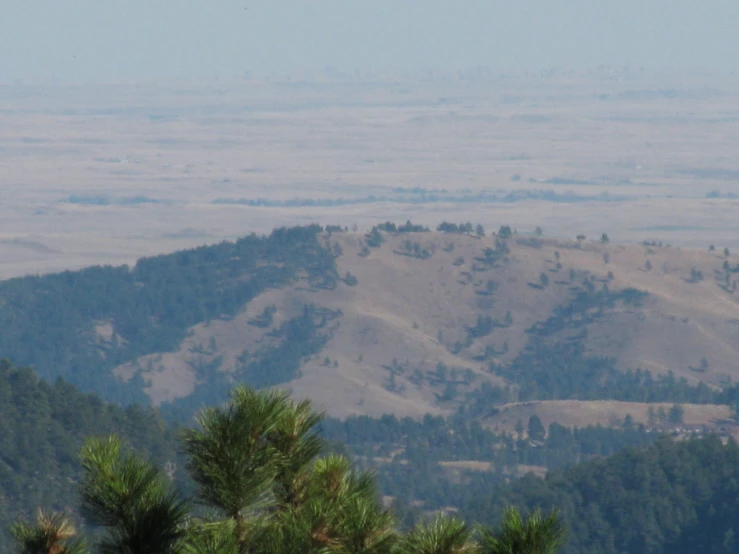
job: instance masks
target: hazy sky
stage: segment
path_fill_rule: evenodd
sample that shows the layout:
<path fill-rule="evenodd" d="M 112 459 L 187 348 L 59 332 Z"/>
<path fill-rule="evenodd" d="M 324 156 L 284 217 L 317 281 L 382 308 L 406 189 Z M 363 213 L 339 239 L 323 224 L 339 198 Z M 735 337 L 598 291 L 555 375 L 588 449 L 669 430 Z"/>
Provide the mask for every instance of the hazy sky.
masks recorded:
<path fill-rule="evenodd" d="M 228 0 L 6 0 L 0 19 L 0 81 L 57 77 L 63 81 L 100 81 L 145 79 L 157 77 L 231 77 L 249 71 L 259 74 L 314 70 L 330 65 L 342 70 L 466 69 L 485 64 L 495 70 L 594 67 L 601 64 L 683 68 L 696 66 L 733 71 L 739 69 L 739 0 Z"/>

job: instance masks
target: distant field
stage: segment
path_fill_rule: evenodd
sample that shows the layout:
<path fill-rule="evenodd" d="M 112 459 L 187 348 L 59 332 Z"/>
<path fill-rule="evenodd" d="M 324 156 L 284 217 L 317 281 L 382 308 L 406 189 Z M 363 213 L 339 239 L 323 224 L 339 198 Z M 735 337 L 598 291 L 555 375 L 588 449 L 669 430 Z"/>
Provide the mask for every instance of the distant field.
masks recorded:
<path fill-rule="evenodd" d="M 442 219 L 469 220 L 494 228 L 505 222 L 526 233 L 541 225 L 547 235 L 561 237 L 610 235 L 612 240 L 629 243 L 651 238 L 678 245 L 739 247 L 739 164 L 735 155 L 739 142 L 738 82 L 641 77 L 618 80 L 573 77 L 556 79 L 512 78 L 488 82 L 280 83 L 180 84 L 80 87 L 7 86 L 0 89 L 0 169 L 3 181 L 0 208 L 0 278 L 101 263 L 127 263 L 141 256 L 311 221 L 332 222 L 366 228 L 383 219 L 436 223 Z"/>
<path fill-rule="evenodd" d="M 500 413 L 485 421 L 485 425 L 499 431 L 513 432 L 518 421 L 522 421 L 525 426 L 532 415 L 536 414 L 546 426 L 554 422 L 567 427 L 585 427 L 589 425 L 598 425 L 609 427 L 621 424 L 626 416 L 630 415 L 635 423 L 648 424 L 648 412 L 650 407 L 656 412 L 661 408 L 668 412 L 672 405 L 668 403 L 655 403 L 651 404 L 613 401 L 586 401 L 564 400 L 562 401 L 537 401 L 507 405 L 500 408 Z M 721 422 L 729 419 L 732 415 L 729 407 L 720 405 L 704 405 L 682 404 L 685 426 L 705 426 L 712 429 L 717 427 Z"/>

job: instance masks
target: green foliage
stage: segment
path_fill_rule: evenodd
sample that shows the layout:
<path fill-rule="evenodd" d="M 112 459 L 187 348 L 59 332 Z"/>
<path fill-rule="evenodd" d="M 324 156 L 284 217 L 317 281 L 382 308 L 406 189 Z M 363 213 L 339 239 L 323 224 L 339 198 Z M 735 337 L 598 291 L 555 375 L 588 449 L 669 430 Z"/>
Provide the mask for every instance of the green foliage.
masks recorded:
<path fill-rule="evenodd" d="M 537 509 L 526 518 L 522 517 L 520 511 L 514 508 L 508 507 L 504 512 L 502 523 L 495 532 L 485 531 L 482 540 L 482 552 L 486 554 L 555 554 L 566 542 L 566 533 L 556 511 L 545 516 Z"/>
<path fill-rule="evenodd" d="M 274 315 L 278 309 L 276 307 L 273 303 L 272 305 L 266 306 L 262 312 L 257 316 L 249 320 L 247 324 L 262 328 L 266 328 L 271 326 L 273 322 Z"/>
<path fill-rule="evenodd" d="M 184 430 L 182 436 L 189 472 L 196 486 L 195 498 L 205 509 L 192 511 L 193 505 L 181 497 L 154 464 L 125 447 L 122 440 L 114 436 L 87 439 L 80 454 L 84 474 L 80 484 L 81 510 L 88 524 L 98 528 L 97 552 L 112 554 L 186 553 L 191 554 L 246 554 L 329 553 L 381 554 L 420 552 L 449 553 L 476 552 L 477 546 L 467 525 L 454 518 L 439 517 L 428 523 L 419 523 L 405 538 L 399 531 L 394 515 L 378 503 L 374 479 L 371 473 L 354 467 L 346 457 L 336 454 L 319 455 L 326 445 L 315 432 L 323 414 L 314 411 L 308 401 L 293 403 L 285 392 L 256 390 L 241 386 L 232 391 L 228 405 L 203 410 L 195 428 Z M 21 522 L 13 526 L 13 534 L 24 553 L 83 554 L 85 545 L 65 517 L 40 515 L 36 526 Z"/>
<path fill-rule="evenodd" d="M 528 429 L 528 433 L 529 437 L 533 440 L 540 441 L 544 439 L 546 432 L 545 428 L 539 417 L 535 413 L 529 418 Z"/>
<path fill-rule="evenodd" d="M 0 499 L 0 552 L 8 552 L 10 539 L 6 532 L 11 518 L 28 518 L 35 513 L 36 506 L 42 505 L 49 510 L 35 525 L 29 523 L 25 530 L 49 529 L 50 523 L 61 523 L 61 517 L 49 514 L 68 512 L 72 522 L 76 517 L 70 508 L 81 474 L 77 456 L 85 437 L 116 434 L 135 444 L 159 466 L 176 461 L 176 446 L 173 433 L 165 427 L 152 409 L 135 406 L 124 408 L 103 403 L 97 396 L 81 394 L 72 386 L 60 379 L 52 385 L 40 380 L 31 369 L 14 367 L 6 360 L 0 363 Z M 39 525 L 43 521 L 47 523 L 46 527 Z"/>
<path fill-rule="evenodd" d="M 182 437 L 187 468 L 195 486 L 193 501 L 181 494 L 191 486 L 178 491 L 157 464 L 128 448 L 118 436 L 86 439 L 79 456 L 83 472 L 79 485 L 81 512 L 89 526 L 95 529 L 96 551 L 107 554 L 246 554 L 343 553 L 382 554 L 420 552 L 457 553 L 478 551 L 469 528 L 458 519 L 439 517 L 431 522 L 420 523 L 404 537 L 392 513 L 379 504 L 373 474 L 354 466 L 344 455 L 332 454 L 320 455 L 328 445 L 316 433 L 323 414 L 315 412 L 308 401 L 295 403 L 283 391 L 260 391 L 240 385 L 231 392 L 228 404 L 201 411 L 196 427 L 183 430 Z M 20 521 L 12 526 L 12 534 L 23 554 L 83 554 L 87 548 L 66 516 L 40 513 L 36 525 Z"/>
<path fill-rule="evenodd" d="M 422 225 L 414 224 L 409 220 L 403 225 L 397 225 L 389 221 L 382 224 L 377 225 L 376 228 L 381 231 L 389 233 L 406 233 L 429 232 L 429 228 Z"/>
<path fill-rule="evenodd" d="M 513 325 L 514 321 L 513 322 L 513 317 L 510 311 L 507 311 L 504 318 L 504 322 L 503 322 L 505 327 L 509 327 Z"/>
<path fill-rule="evenodd" d="M 323 415 L 313 410 L 309 402 L 293 403 L 284 392 L 270 391 L 258 392 L 245 387 L 236 387 L 227 406 L 205 410 L 200 416 L 198 428 L 185 430 L 183 437 L 190 473 L 197 486 L 197 499 L 221 516 L 210 523 L 225 519 L 231 522 L 239 551 L 276 552 L 319 552 L 340 547 L 342 552 L 389 552 L 395 541 L 394 518 L 375 501 L 374 481 L 368 473 L 354 470 L 348 459 L 338 455 L 317 457 L 325 445 L 314 432 Z M 202 527 L 197 540 L 208 539 L 215 543 L 225 540 L 222 533 L 202 533 Z"/>
<path fill-rule="evenodd" d="M 365 234 L 365 239 L 367 247 L 376 248 L 382 245 L 385 241 L 385 240 L 377 226 L 376 226 L 371 229 L 371 231 Z"/>
<path fill-rule="evenodd" d="M 454 517 L 447 517 L 439 513 L 433 520 L 422 520 L 414 526 L 401 541 L 398 554 L 472 554 L 478 552 L 478 546 L 472 539 L 472 530 L 462 521 Z"/>
<path fill-rule="evenodd" d="M 437 226 L 437 231 L 445 233 L 460 234 L 472 234 L 474 230 L 473 226 L 470 222 L 459 224 L 450 223 L 445 221 Z"/>
<path fill-rule="evenodd" d="M 505 262 L 509 253 L 509 248 L 506 240 L 496 239 L 495 245 L 495 249 L 487 247 L 483 250 L 483 255 L 474 257 L 475 262 L 473 266 L 473 271 L 484 271 L 498 266 L 501 262 Z"/>
<path fill-rule="evenodd" d="M 85 554 L 87 550 L 85 541 L 78 536 L 73 524 L 64 514 L 48 514 L 39 509 L 35 525 L 24 521 L 20 521 L 11 525 L 10 532 L 18 545 L 18 554 Z"/>
<path fill-rule="evenodd" d="M 562 554 L 603 554 L 615 552 L 627 552 L 635 554 L 692 554 L 696 552 L 735 552 L 732 535 L 739 517 L 739 447 L 732 441 L 725 445 L 715 436 L 681 442 L 664 439 L 642 451 L 629 449 L 603 460 L 594 460 L 561 472 L 550 472 L 545 479 L 528 476 L 486 497 L 472 497 L 461 511 L 466 517 L 487 524 L 499 521 L 507 505 L 515 505 L 524 510 L 559 508 L 564 524 L 569 528 L 568 543 L 562 550 Z"/>
<path fill-rule="evenodd" d="M 423 260 L 429 259 L 432 255 L 432 251 L 427 248 L 422 246 L 419 242 L 415 242 L 408 240 L 403 241 L 398 249 L 394 250 L 394 253 L 405 256 Z"/>
<path fill-rule="evenodd" d="M 425 510 L 443 509 L 449 506 L 460 506 L 483 494 L 493 495 L 517 469 L 520 464 L 541 466 L 550 469 L 568 467 L 583 461 L 611 455 L 627 447 L 650 445 L 659 438 L 656 433 L 648 433 L 641 426 L 626 426 L 614 429 L 597 426 L 569 429 L 553 423 L 539 443 L 517 438 L 507 433 L 497 433 L 483 427 L 471 417 L 494 415 L 495 409 L 488 406 L 479 413 L 469 413 L 466 407 L 459 415 L 449 418 L 426 416 L 420 421 L 409 418 L 398 419 L 390 415 L 374 418 L 363 416 L 350 417 L 343 421 L 328 418 L 321 423 L 322 435 L 332 444 L 341 444 L 362 464 L 375 468 L 382 493 L 396 498 L 406 506 L 414 502 L 422 502 Z M 488 472 L 462 471 L 461 475 L 451 476 L 443 462 L 462 461 L 488 462 L 492 466 Z M 371 460 L 391 458 L 391 462 L 378 465 Z M 402 516 L 407 516 L 411 511 L 406 509 Z"/>
<path fill-rule="evenodd" d="M 334 311 L 312 305 L 305 305 L 301 314 L 286 321 L 271 333 L 272 337 L 280 339 L 277 345 L 264 348 L 253 354 L 243 356 L 232 377 L 256 387 L 267 387 L 288 381 L 295 377 L 304 358 L 319 353 L 332 334 L 331 324 L 342 315 L 341 311 Z M 225 397 L 228 386 L 225 376 L 221 375 L 220 380 L 211 376 L 211 387 L 222 394 L 219 399 Z M 191 404 L 197 397 L 187 399 Z M 221 389 L 215 389 L 217 383 Z"/>
<path fill-rule="evenodd" d="M 276 474 L 276 449 L 271 443 L 264 443 L 265 439 L 275 432 L 278 422 L 288 408 L 288 401 L 285 393 L 273 392 L 258 394 L 250 389 L 239 387 L 233 392 L 230 403 L 225 408 L 208 408 L 201 413 L 198 419 L 199 428 L 185 430 L 183 436 L 184 449 L 189 459 L 188 470 L 192 479 L 197 486 L 197 497 L 203 504 L 217 509 L 235 522 L 241 522 L 248 512 L 269 505 L 273 500 L 271 493 Z"/>
<path fill-rule="evenodd" d="M 689 282 L 693 283 L 697 283 L 703 280 L 704 276 L 701 270 L 699 270 L 694 267 L 692 268 L 691 269 L 691 275 L 688 281 Z"/>
<path fill-rule="evenodd" d="M 108 554 L 157 552 L 163 554 L 175 554 L 180 551 L 185 534 L 185 524 L 188 517 L 187 507 L 153 464 L 133 453 L 124 451 L 122 441 L 113 435 L 106 439 L 88 439 L 82 449 L 80 456 L 85 475 L 80 485 L 81 512 L 89 524 L 105 528 L 107 532 L 99 545 L 99 551 Z"/>
<path fill-rule="evenodd" d="M 474 326 L 464 326 L 467 333 L 467 338 L 468 346 L 475 339 L 489 335 L 497 327 L 503 327 L 501 324 L 488 315 L 478 315 L 476 323 Z"/>
<path fill-rule="evenodd" d="M 675 404 L 670 409 L 667 416 L 668 421 L 673 424 L 682 424 L 684 421 L 684 409 L 681 405 Z"/>

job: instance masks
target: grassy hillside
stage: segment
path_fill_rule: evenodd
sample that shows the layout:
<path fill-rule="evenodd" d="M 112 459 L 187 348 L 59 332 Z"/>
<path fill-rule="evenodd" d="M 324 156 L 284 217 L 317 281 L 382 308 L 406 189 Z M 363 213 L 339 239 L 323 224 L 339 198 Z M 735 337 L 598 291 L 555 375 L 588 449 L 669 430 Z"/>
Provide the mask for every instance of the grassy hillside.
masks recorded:
<path fill-rule="evenodd" d="M 426 413 L 447 415 L 463 410 L 485 420 L 487 407 L 532 400 L 663 402 L 727 404 L 734 397 L 722 393 L 739 375 L 734 363 L 739 343 L 739 307 L 734 292 L 738 264 L 722 251 L 691 251 L 653 244 L 619 245 L 585 239 L 566 241 L 503 233 L 479 236 L 472 232 L 422 232 L 421 228 L 385 225 L 369 233 L 344 232 L 336 228 L 297 228 L 143 260 L 131 268 L 101 268 L 0 282 L 0 320 L 7 332 L 0 337 L 0 354 L 39 368 L 48 377 L 64 376 L 81 387 L 117 401 L 146 400 L 178 412 L 220 400 L 234 380 L 259 385 L 287 384 L 298 395 L 312 398 L 334 416 L 393 413 L 418 417 Z M 603 423 L 596 410 L 577 424 Z M 707 419 L 725 418 L 725 408 Z"/>
<path fill-rule="evenodd" d="M 176 350 L 195 324 L 216 319 L 227 319 L 242 310 L 245 304 L 268 288 L 286 286 L 298 278 L 313 287 L 334 287 L 336 280 L 332 254 L 317 243 L 318 226 L 276 230 L 267 237 L 248 236 L 242 239 L 141 260 L 133 267 L 94 267 L 79 271 L 14 279 L 0 283 L 0 354 L 22 364 L 37 367 L 44 378 L 62 376 L 85 390 L 91 390 L 117 402 L 146 401 L 141 371 L 119 380 L 112 371 L 115 367 L 148 354 Z M 252 373 L 261 385 L 282 382 L 291 376 L 291 369 L 283 364 L 269 364 Z M 288 327 L 275 333 L 276 342 L 309 342 L 315 333 L 310 330 L 302 337 L 301 330 Z M 308 308 L 294 323 L 299 327 L 322 315 Z M 219 391 L 224 388 L 218 377 L 209 371 L 208 382 Z M 300 355 L 318 349 L 320 344 L 303 345 Z"/>
<path fill-rule="evenodd" d="M 302 360 L 299 375 L 288 384 L 296 394 L 313 398 L 333 415 L 395 413 L 399 415 L 450 414 L 469 399 L 466 395 L 484 385 L 499 386 L 517 383 L 505 370 L 491 371 L 491 365 L 505 368 L 529 355 L 534 348 L 577 345 L 583 357 L 609 358 L 617 371 L 647 369 L 654 377 L 671 372 L 675 378 L 720 388 L 738 377 L 734 364 L 739 307 L 733 295 L 733 265 L 726 273 L 723 253 L 691 251 L 648 245 L 620 245 L 583 241 L 559 241 L 533 237 L 476 237 L 468 234 L 428 233 L 382 233 L 382 245 L 368 248 L 368 237 L 361 233 L 334 233 L 321 239 L 336 254 L 336 270 L 343 279 L 334 290 L 315 290 L 301 283 L 262 293 L 232 320 L 197 324 L 177 351 L 143 358 L 116 370 L 122 377 L 142 368 L 150 396 L 159 403 L 189 392 L 197 381 L 193 367 L 217 360 L 222 371 L 237 367 L 240 354 L 259 350 L 271 340 L 270 331 L 294 317 L 306 305 L 317 305 L 340 314 L 322 351 Z M 267 310 L 271 315 L 271 325 L 260 327 L 253 324 Z M 199 345 L 213 345 L 217 347 L 209 352 L 197 349 Z"/>

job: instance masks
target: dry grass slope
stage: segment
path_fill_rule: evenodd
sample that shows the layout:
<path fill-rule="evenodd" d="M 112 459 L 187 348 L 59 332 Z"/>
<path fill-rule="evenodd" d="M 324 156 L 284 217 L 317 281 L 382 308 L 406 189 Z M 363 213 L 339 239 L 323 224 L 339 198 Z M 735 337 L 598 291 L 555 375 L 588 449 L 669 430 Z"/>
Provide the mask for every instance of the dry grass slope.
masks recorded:
<path fill-rule="evenodd" d="M 243 313 L 229 321 L 214 321 L 194 327 L 178 351 L 149 356 L 116 370 L 121 377 L 130 376 L 135 368 L 142 368 L 151 398 L 158 404 L 190 394 L 198 384 L 192 366 L 222 356 L 220 371 L 229 371 L 243 350 L 251 351 L 271 341 L 267 333 L 282 321 L 297 314 L 307 302 L 343 312 L 339 324 L 322 353 L 303 362 L 299 376 L 288 385 L 297 396 L 312 398 L 332 415 L 395 413 L 400 416 L 451 413 L 459 400 L 446 400 L 436 372 L 439 362 L 454 372 L 458 393 L 479 386 L 483 381 L 502 382 L 485 368 L 489 360 L 509 361 L 527 344 L 526 329 L 548 317 L 572 297 L 572 287 L 588 281 L 596 288 L 607 286 L 612 292 L 631 287 L 650 293 L 642 306 L 619 305 L 587 325 L 586 347 L 595 354 L 615 357 L 621 369 L 641 367 L 660 374 L 671 370 L 678 376 L 715 385 L 739 378 L 735 361 L 739 354 L 739 304 L 733 291 L 735 274 L 723 271 L 725 260 L 732 268 L 736 261 L 720 252 L 685 250 L 663 246 L 620 245 L 589 241 L 562 241 L 516 235 L 506 240 L 510 252 L 494 266 L 481 263 L 487 248 L 494 249 L 497 238 L 433 233 L 386 236 L 385 244 L 360 257 L 366 238 L 358 233 L 337 233 L 325 238 L 327 244 L 338 245 L 343 252 L 337 261 L 341 276 L 350 273 L 359 281 L 354 287 L 341 282 L 335 290 L 312 290 L 302 283 L 280 290 L 271 290 L 254 300 Z M 617 407 L 617 403 L 553 403 L 542 418 L 606 424 L 628 412 L 637 420 L 644 406 Z M 490 334 L 467 341 L 467 329 L 486 316 L 501 324 Z M 277 308 L 272 326 L 262 329 L 247 323 L 271 304 Z M 406 255 L 407 240 L 431 254 L 426 260 Z M 707 418 L 725 417 L 724 408 L 715 408 Z M 480 361 L 487 348 L 488 361 Z M 551 404 L 539 403 L 538 411 Z M 562 338 L 572 331 L 560 331 Z M 704 279 L 695 280 L 698 271 Z"/>

